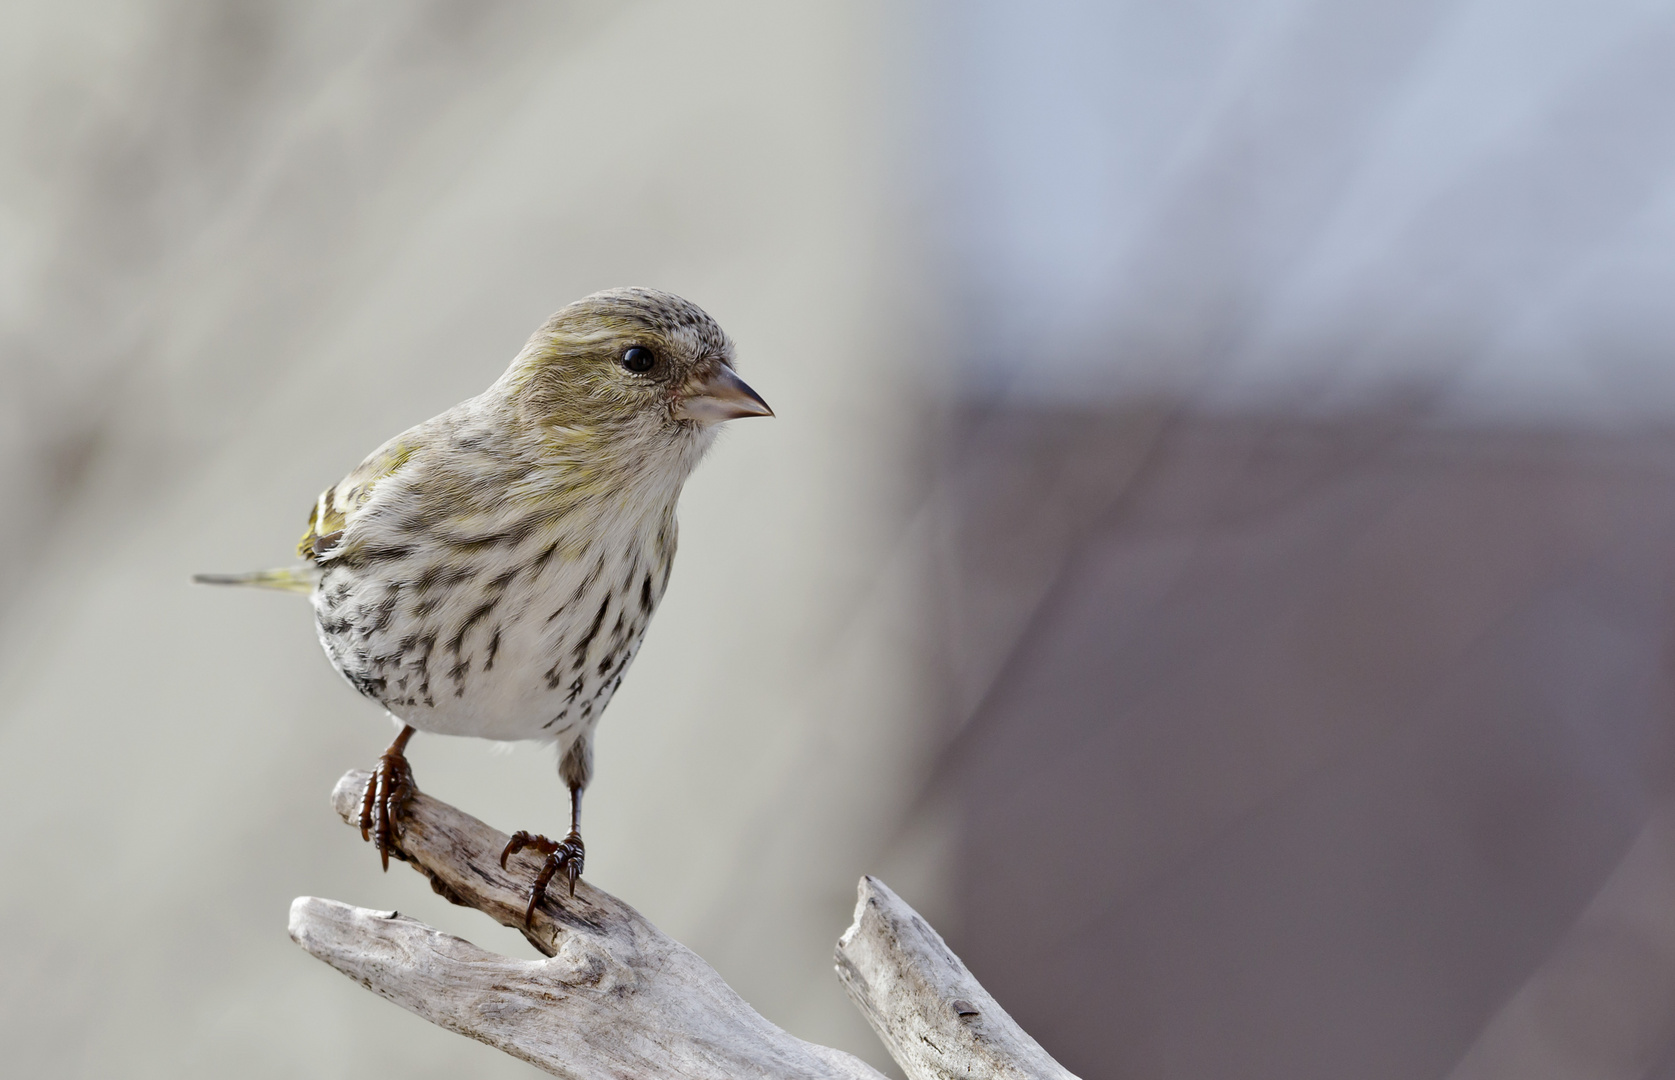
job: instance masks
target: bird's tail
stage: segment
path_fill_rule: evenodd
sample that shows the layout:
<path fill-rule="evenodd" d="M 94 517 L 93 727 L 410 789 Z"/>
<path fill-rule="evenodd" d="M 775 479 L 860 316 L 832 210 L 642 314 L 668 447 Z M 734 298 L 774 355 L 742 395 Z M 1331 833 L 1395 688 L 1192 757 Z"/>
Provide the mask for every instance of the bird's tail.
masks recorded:
<path fill-rule="evenodd" d="M 195 574 L 192 580 L 198 584 L 249 586 L 305 594 L 312 592 L 319 578 L 319 571 L 317 567 L 306 565 L 288 568 L 274 569 L 237 574 Z"/>

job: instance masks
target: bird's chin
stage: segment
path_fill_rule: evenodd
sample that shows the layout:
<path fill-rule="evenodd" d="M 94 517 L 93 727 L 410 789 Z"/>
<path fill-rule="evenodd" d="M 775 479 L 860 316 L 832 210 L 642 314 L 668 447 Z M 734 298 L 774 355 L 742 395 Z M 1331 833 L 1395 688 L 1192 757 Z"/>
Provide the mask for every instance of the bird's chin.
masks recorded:
<path fill-rule="evenodd" d="M 674 423 L 681 433 L 683 438 L 706 446 L 713 442 L 721 429 L 719 423 L 707 423 L 703 421 L 686 418 L 675 418 Z"/>
<path fill-rule="evenodd" d="M 665 427 L 671 441 L 683 455 L 702 455 L 713 443 L 720 429 L 720 424 L 708 423 L 671 413 Z"/>

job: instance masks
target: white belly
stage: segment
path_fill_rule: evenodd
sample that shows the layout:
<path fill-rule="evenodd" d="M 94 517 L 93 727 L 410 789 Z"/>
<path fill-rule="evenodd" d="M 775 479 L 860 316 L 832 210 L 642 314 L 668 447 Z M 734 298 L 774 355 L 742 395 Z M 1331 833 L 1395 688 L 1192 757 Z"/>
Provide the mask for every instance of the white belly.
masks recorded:
<path fill-rule="evenodd" d="M 320 640 L 332 662 L 351 684 L 403 721 L 423 731 L 506 740 L 553 739 L 567 744 L 593 728 L 635 655 L 666 584 L 673 543 L 640 543 L 637 529 L 633 537 L 609 537 L 566 559 L 554 542 L 531 537 L 496 555 L 457 565 L 417 562 L 413 555 L 356 565 L 327 564 L 314 597 Z"/>

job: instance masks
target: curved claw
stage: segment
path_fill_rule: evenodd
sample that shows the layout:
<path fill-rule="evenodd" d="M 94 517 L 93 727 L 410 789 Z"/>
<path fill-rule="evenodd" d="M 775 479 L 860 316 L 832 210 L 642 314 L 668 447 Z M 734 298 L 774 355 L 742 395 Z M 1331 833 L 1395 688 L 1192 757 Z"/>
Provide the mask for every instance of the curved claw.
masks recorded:
<path fill-rule="evenodd" d="M 525 926 L 532 925 L 533 915 L 549 883 L 559 872 L 563 870 L 572 898 L 582 872 L 585 859 L 585 847 L 578 832 L 572 831 L 561 841 L 552 841 L 544 836 L 520 830 L 510 838 L 501 855 L 501 867 L 505 868 L 507 859 L 512 855 L 525 849 L 533 849 L 547 857 L 532 884 L 525 916 Z"/>
<path fill-rule="evenodd" d="M 533 882 L 525 915 L 525 927 L 532 926 L 533 914 L 542 896 L 548 883 L 562 864 L 562 855 L 550 856 Z"/>
<path fill-rule="evenodd" d="M 363 842 L 370 842 L 374 813 L 374 804 L 376 796 L 377 782 L 377 774 L 376 770 L 368 778 L 363 795 L 360 814 L 360 829 Z"/>
<path fill-rule="evenodd" d="M 409 764 L 401 752 L 393 747 L 382 756 L 367 783 L 361 806 L 360 824 L 363 840 L 376 841 L 383 869 L 387 872 L 390 854 L 394 847 L 397 820 L 403 807 L 415 788 Z"/>
<path fill-rule="evenodd" d="M 500 856 L 500 867 L 505 869 L 509 857 L 527 848 L 534 848 L 543 855 L 550 855 L 559 849 L 559 844 L 541 835 L 519 830 L 510 837 Z"/>

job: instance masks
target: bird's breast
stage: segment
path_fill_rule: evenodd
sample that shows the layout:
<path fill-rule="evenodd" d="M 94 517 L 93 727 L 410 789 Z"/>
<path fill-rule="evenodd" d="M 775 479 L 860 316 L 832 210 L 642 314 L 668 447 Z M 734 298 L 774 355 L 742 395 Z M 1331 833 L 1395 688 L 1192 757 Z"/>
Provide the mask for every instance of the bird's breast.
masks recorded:
<path fill-rule="evenodd" d="M 319 635 L 330 660 L 353 686 L 420 730 L 507 740 L 571 737 L 593 725 L 620 684 L 666 588 L 674 550 L 673 517 L 635 526 L 597 529 L 588 537 L 561 530 L 520 532 L 507 529 L 504 541 L 484 543 L 394 543 L 362 546 L 359 556 L 326 562 L 314 597 Z"/>

